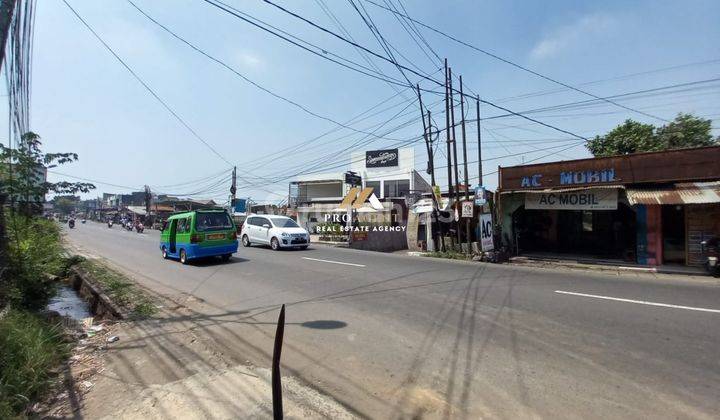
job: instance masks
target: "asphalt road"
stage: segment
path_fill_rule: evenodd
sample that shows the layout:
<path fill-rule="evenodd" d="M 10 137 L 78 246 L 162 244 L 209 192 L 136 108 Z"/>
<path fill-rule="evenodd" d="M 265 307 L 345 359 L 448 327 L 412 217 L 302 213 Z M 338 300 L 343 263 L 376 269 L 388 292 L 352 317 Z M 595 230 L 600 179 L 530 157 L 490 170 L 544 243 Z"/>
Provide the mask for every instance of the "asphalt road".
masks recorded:
<path fill-rule="evenodd" d="M 681 277 L 626 276 L 461 262 L 315 246 L 305 251 L 272 251 L 267 248 L 243 248 L 227 265 L 214 260 L 187 266 L 160 258 L 157 230 L 141 235 L 89 222 L 68 232 L 68 241 L 121 267 L 150 289 L 176 298 L 205 303 L 191 317 L 176 320 L 210 336 L 214 344 L 238 361 L 268 367 L 279 304 L 287 304 L 283 371 L 330 395 L 358 415 L 371 418 L 720 418 L 720 284 Z"/>

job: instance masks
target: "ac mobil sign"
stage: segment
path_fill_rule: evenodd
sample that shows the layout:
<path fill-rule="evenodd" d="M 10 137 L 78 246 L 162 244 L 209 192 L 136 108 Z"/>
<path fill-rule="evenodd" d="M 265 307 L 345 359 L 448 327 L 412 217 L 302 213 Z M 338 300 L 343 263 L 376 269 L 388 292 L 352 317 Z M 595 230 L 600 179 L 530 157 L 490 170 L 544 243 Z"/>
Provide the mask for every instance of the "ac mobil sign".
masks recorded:
<path fill-rule="evenodd" d="M 525 209 L 560 210 L 617 210 L 618 194 L 616 188 L 603 189 L 597 188 L 592 188 L 583 190 L 550 192 L 525 193 Z"/>
<path fill-rule="evenodd" d="M 607 183 L 619 181 L 616 177 L 614 168 L 607 168 L 609 169 L 595 170 L 569 171 L 560 172 L 559 177 L 559 185 L 581 185 Z M 544 174 L 533 174 L 531 175 L 522 177 L 520 183 L 521 188 L 543 187 L 543 182 Z"/>

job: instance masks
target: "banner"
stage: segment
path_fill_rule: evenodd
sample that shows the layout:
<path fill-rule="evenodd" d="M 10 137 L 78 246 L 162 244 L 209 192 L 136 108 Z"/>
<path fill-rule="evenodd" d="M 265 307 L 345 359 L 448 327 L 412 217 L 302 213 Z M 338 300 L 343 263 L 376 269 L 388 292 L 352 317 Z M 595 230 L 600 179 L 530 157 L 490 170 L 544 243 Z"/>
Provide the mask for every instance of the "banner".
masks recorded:
<path fill-rule="evenodd" d="M 607 189 L 587 189 L 574 191 L 538 193 L 525 193 L 525 209 L 569 210 L 617 210 L 618 194 L 617 188 Z"/>
<path fill-rule="evenodd" d="M 391 167 L 398 166 L 398 155 L 399 153 L 397 148 L 393 149 L 379 150 L 370 151 L 366 151 L 366 168 Z"/>
<path fill-rule="evenodd" d="M 481 214 L 479 219 L 480 223 L 480 229 L 481 247 L 482 251 L 490 251 L 494 249 L 493 232 L 493 227 L 492 214 Z"/>

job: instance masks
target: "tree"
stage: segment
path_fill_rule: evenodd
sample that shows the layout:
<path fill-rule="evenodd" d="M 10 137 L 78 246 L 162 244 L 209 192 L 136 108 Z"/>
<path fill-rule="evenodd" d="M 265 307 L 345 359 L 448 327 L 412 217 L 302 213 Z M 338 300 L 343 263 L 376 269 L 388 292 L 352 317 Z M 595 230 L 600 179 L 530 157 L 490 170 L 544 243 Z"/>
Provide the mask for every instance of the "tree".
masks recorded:
<path fill-rule="evenodd" d="M 69 214 L 76 209 L 75 208 L 76 203 L 71 199 L 64 197 L 62 197 L 55 200 L 53 204 L 54 209 L 65 215 Z"/>
<path fill-rule="evenodd" d="M 50 183 L 45 180 L 45 169 L 76 161 L 79 156 L 75 153 L 42 153 L 41 148 L 40 136 L 32 132 L 28 132 L 23 135 L 17 148 L 13 149 L 0 145 L 0 192 L 8 197 L 11 205 L 16 205 L 25 214 L 32 212 L 32 208 L 40 205 L 46 194 L 50 192 L 61 194 L 74 194 L 80 192 L 88 192 L 96 187 L 90 183 L 60 181 L 56 183 Z"/>
<path fill-rule="evenodd" d="M 588 142 L 586 146 L 591 153 L 596 157 L 685 148 L 715 145 L 720 143 L 720 138 L 713 139 L 711 132 L 711 120 L 702 119 L 689 114 L 680 113 L 672 122 L 658 128 L 650 124 L 645 124 L 629 119 L 603 136 L 597 136 Z"/>

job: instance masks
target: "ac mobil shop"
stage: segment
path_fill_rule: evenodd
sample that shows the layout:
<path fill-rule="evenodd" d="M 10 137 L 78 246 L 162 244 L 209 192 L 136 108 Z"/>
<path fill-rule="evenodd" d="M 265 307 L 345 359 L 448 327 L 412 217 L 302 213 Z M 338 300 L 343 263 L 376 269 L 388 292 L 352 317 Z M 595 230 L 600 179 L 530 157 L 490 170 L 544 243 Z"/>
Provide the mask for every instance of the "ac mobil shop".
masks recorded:
<path fill-rule="evenodd" d="M 599 258 L 651 265 L 671 264 L 698 265 L 703 262 L 699 242 L 720 234 L 720 147 L 699 148 L 557 162 L 500 168 L 498 212 L 503 241 L 514 253 L 532 256 Z"/>

